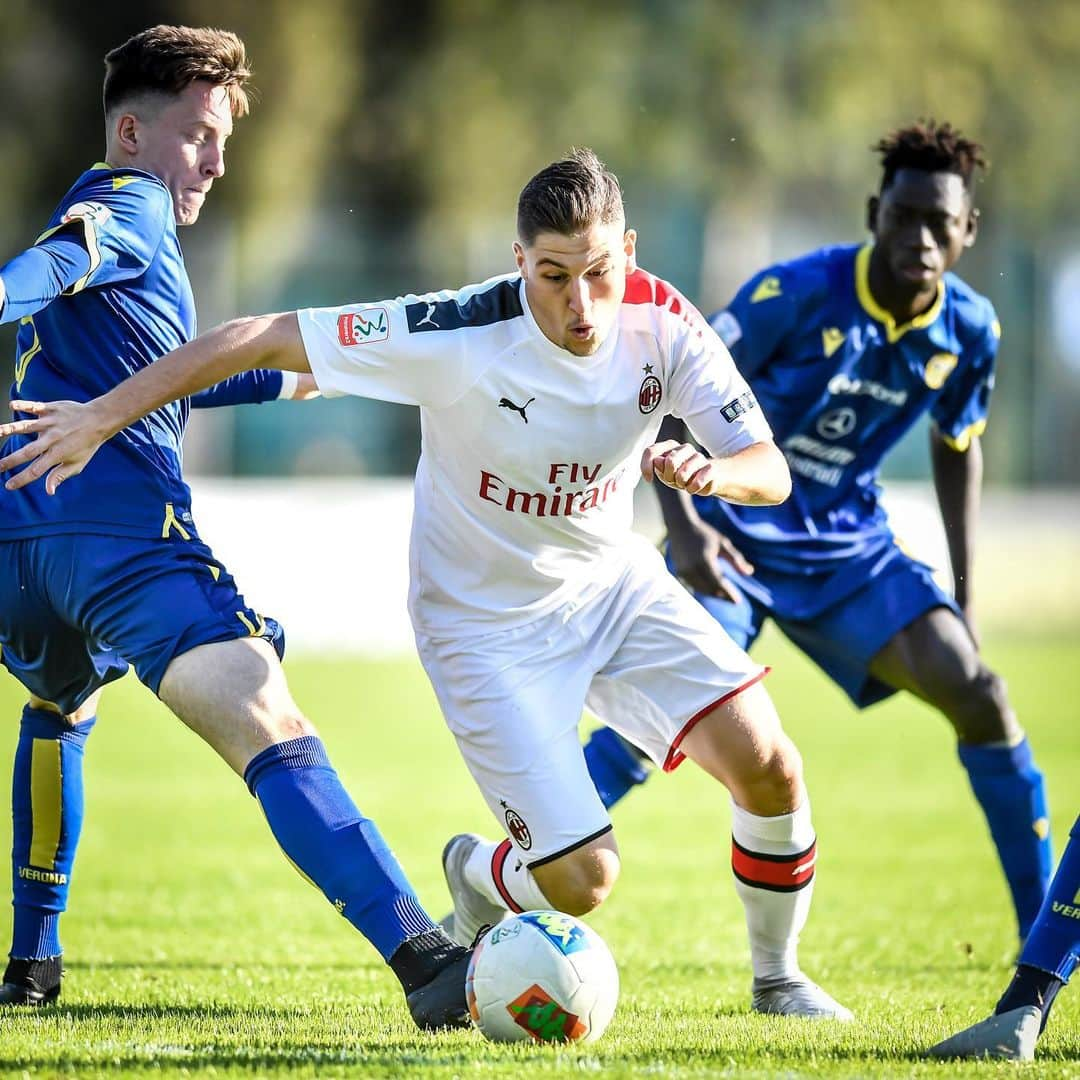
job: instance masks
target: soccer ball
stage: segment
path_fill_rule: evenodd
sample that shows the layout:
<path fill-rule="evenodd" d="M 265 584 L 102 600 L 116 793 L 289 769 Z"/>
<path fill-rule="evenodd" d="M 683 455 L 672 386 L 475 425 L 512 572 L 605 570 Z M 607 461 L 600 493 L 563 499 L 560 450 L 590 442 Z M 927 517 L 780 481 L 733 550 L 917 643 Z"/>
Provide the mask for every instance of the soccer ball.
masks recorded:
<path fill-rule="evenodd" d="M 476 946 L 466 975 L 466 995 L 473 1024 L 490 1040 L 503 1042 L 529 1040 L 594 1042 L 605 1031 L 614 1013 L 619 993 L 618 971 L 610 951 L 600 935 L 578 920 L 558 911 L 539 910 L 508 917 L 487 932 Z"/>

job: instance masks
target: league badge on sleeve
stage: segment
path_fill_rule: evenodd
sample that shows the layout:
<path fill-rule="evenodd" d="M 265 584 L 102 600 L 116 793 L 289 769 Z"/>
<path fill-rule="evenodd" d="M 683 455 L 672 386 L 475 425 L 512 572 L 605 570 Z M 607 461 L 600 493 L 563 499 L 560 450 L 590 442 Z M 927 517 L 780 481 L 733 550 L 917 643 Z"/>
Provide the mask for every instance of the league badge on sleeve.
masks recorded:
<path fill-rule="evenodd" d="M 380 306 L 341 314 L 338 319 L 338 334 L 340 343 L 344 346 L 352 346 L 368 344 L 387 340 L 389 336 L 389 318 L 386 309 Z"/>

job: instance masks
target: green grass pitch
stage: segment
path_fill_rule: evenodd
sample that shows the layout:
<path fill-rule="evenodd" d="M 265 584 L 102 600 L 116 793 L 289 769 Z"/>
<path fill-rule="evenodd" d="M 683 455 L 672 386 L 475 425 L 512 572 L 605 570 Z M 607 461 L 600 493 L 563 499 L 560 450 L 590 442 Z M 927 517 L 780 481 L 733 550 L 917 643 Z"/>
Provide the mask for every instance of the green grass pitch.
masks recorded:
<path fill-rule="evenodd" d="M 395 982 L 376 955 L 284 861 L 242 783 L 131 678 L 108 693 L 86 757 L 87 819 L 64 932 L 68 972 L 59 1008 L 0 1016 L 0 1073 L 25 1076 L 116 1075 L 511 1077 L 605 1075 L 646 1076 L 833 1077 L 1014 1075 L 1009 1064 L 940 1064 L 920 1061 L 920 1049 L 988 1011 L 1008 977 L 1015 944 L 1004 884 L 944 722 L 912 700 L 898 699 L 859 716 L 817 671 L 775 634 L 757 652 L 776 668 L 768 684 L 805 758 L 821 849 L 815 906 L 802 948 L 804 968 L 858 1014 L 854 1025 L 767 1020 L 748 1012 L 749 969 L 741 912 L 730 883 L 726 793 L 687 766 L 635 793 L 615 814 L 625 870 L 611 900 L 592 919 L 620 962 L 623 998 L 609 1033 L 592 1048 L 492 1047 L 471 1031 L 427 1037 L 412 1029 Z M 339 770 L 361 807 L 378 821 L 435 917 L 448 905 L 438 860 L 445 837 L 463 829 L 494 831 L 415 663 L 295 659 L 287 666 L 295 694 L 323 733 Z M 1048 777 L 1058 849 L 1080 806 L 1079 633 L 1049 637 L 997 634 L 987 644 L 988 657 L 1009 679 L 1012 696 Z M 1065 989 L 1029 1077 L 1080 1077 L 1080 992 Z M 17 685 L 0 676 L 0 712 L 8 717 L 0 774 L 7 775 L 22 698 Z M 9 850 L 9 824 L 4 813 L 0 845 Z"/>

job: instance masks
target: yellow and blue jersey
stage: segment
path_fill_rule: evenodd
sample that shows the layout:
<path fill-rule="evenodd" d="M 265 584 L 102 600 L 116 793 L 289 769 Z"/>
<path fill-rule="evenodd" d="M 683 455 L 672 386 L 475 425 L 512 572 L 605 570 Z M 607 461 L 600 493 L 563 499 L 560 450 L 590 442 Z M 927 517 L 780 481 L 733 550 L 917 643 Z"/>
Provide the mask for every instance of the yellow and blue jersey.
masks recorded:
<path fill-rule="evenodd" d="M 26 260 L 7 264 L 26 297 L 10 290 L 1 321 L 19 320 L 13 398 L 87 401 L 106 392 L 160 356 L 190 340 L 196 332 L 195 306 L 176 231 L 171 195 L 163 182 L 149 173 L 98 164 L 83 174 L 65 195 L 31 253 L 42 256 L 59 238 L 77 239 L 72 258 L 57 270 L 44 257 L 28 271 Z M 266 372 L 240 377 L 193 400 L 168 404 L 120 432 L 102 446 L 77 482 L 64 485 L 51 497 L 39 483 L 13 493 L 0 488 L 0 539 L 83 532 L 146 538 L 173 534 L 194 535 L 189 490 L 181 475 L 181 442 L 191 405 L 229 404 L 275 398 L 281 386 L 280 374 Z M 15 449 L 25 437 L 15 436 L 6 449 Z"/>
<path fill-rule="evenodd" d="M 899 325 L 875 302 L 868 285 L 870 245 L 826 247 L 793 261 L 770 267 L 748 280 L 728 307 L 709 319 L 724 340 L 765 413 L 792 469 L 793 493 L 787 502 L 777 507 L 742 507 L 713 499 L 696 499 L 699 514 L 727 534 L 758 567 L 796 574 L 835 571 L 838 560 L 871 556 L 893 542 L 879 499 L 878 474 L 883 457 L 927 410 L 948 442 L 961 451 L 985 428 L 1000 330 L 992 304 L 951 273 L 945 274 L 932 307 L 909 323 Z"/>

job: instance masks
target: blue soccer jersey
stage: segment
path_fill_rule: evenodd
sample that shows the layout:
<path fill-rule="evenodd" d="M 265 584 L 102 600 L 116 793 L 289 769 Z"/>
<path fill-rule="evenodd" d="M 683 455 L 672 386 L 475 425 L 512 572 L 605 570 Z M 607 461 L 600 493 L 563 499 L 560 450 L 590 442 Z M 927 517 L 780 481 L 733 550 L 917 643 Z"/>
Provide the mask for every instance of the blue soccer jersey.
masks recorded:
<path fill-rule="evenodd" d="M 992 305 L 951 273 L 944 276 L 932 308 L 909 323 L 900 326 L 875 301 L 867 284 L 871 246 L 832 246 L 760 272 L 742 287 L 728 308 L 709 319 L 724 340 L 764 410 L 792 471 L 793 491 L 787 503 L 772 507 L 738 506 L 715 499 L 695 499 L 700 515 L 728 535 L 758 568 L 797 576 L 837 572 L 844 559 L 871 559 L 894 542 L 879 501 L 878 472 L 883 457 L 927 409 L 949 444 L 962 451 L 985 427 L 1000 329 Z"/>
<path fill-rule="evenodd" d="M 38 244 L 64 230 L 79 229 L 89 256 L 89 270 L 43 309 L 20 318 L 13 398 L 87 401 L 106 392 L 128 376 L 192 338 L 196 328 L 194 302 L 177 237 L 171 196 L 164 184 L 152 174 L 100 164 L 83 174 L 60 202 Z M 80 532 L 151 538 L 170 534 L 177 524 L 191 534 L 190 493 L 181 476 L 181 440 L 189 411 L 187 400 L 165 406 L 108 440 L 91 460 L 79 483 L 64 484 L 53 497 L 38 483 L 13 493 L 0 488 L 0 539 Z M 6 449 L 15 449 L 24 437 L 11 438 Z M 7 305 L 5 313 L 9 320 L 19 314 Z"/>

